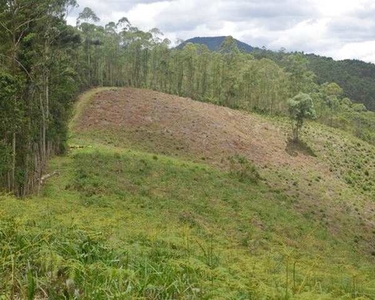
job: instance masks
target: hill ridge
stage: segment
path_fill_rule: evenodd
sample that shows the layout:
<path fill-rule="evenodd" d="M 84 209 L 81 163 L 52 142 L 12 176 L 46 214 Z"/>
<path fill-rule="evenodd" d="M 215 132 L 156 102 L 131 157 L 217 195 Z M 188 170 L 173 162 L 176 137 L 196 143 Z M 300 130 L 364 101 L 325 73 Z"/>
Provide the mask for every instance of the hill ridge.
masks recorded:
<path fill-rule="evenodd" d="M 209 50 L 214 51 L 219 51 L 222 44 L 227 36 L 215 36 L 211 37 L 196 37 L 188 39 L 178 46 L 179 49 L 183 48 L 186 44 L 190 43 L 197 44 L 202 44 L 207 46 Z M 259 49 L 251 46 L 239 40 L 235 39 L 233 39 L 237 42 L 237 47 L 241 50 L 248 53 L 252 52 L 256 49 Z"/>

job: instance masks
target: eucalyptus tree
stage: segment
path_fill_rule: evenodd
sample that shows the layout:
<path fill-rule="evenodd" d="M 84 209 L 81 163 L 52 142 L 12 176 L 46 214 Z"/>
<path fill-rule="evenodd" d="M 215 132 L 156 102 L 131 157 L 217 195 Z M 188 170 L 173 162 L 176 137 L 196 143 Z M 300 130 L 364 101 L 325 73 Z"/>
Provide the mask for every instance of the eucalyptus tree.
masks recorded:
<path fill-rule="evenodd" d="M 58 65 L 55 54 L 58 47 L 57 42 L 61 33 L 61 29 L 66 25 L 64 19 L 66 10 L 71 6 L 75 5 L 75 1 L 67 0 L 46 0 L 38 1 L 38 5 L 26 0 L 7 0 L 1 1 L 0 24 L 0 34 L 2 41 L 0 56 L 2 64 L 1 69 L 1 80 L 7 84 L 7 95 L 2 94 L 0 106 L 5 109 L 7 117 L 1 125 L 2 138 L 1 143 L 7 153 L 11 148 L 11 162 L 8 173 L 2 181 L 2 185 L 22 196 L 29 192 L 36 184 L 48 157 L 49 149 L 52 149 L 52 139 L 47 136 L 56 129 L 48 127 L 52 121 L 50 89 L 53 66 Z"/>
<path fill-rule="evenodd" d="M 315 80 L 315 74 L 309 70 L 308 66 L 309 62 L 307 58 L 305 58 L 302 54 L 298 53 L 299 54 L 294 54 L 286 56 L 281 63 L 285 70 L 289 75 L 290 79 L 288 88 L 290 92 L 290 96 L 296 95 L 300 92 L 309 93 L 313 92 L 316 87 Z"/>
<path fill-rule="evenodd" d="M 91 86 L 96 78 L 94 78 L 95 74 L 95 62 L 93 56 L 95 56 L 96 46 L 100 46 L 100 40 L 99 35 L 105 30 L 102 28 L 92 23 L 100 22 L 100 19 L 90 7 L 85 7 L 83 11 L 79 15 L 77 19 L 76 25 L 77 29 L 81 32 L 83 40 L 84 46 L 84 52 L 86 64 L 83 66 L 85 70 L 86 85 Z"/>
<path fill-rule="evenodd" d="M 238 49 L 236 40 L 230 36 L 225 38 L 221 46 L 219 51 L 223 56 L 223 67 L 222 78 L 223 100 L 223 104 L 227 106 L 235 106 L 235 99 L 238 94 L 239 82 L 240 78 L 239 73 L 240 68 L 244 65 L 241 62 L 241 57 L 239 49 Z"/>
<path fill-rule="evenodd" d="M 3 58 L 4 67 L 4 72 L 10 76 L 11 82 L 16 82 L 20 80 L 26 80 L 26 76 L 31 80 L 29 72 L 20 59 L 22 43 L 29 30 L 32 23 L 37 21 L 43 18 L 43 11 L 37 11 L 33 9 L 33 5 L 30 1 L 24 0 L 7 0 L 1 2 L 2 9 L 0 13 L 0 28 L 3 44 L 3 51 L 1 55 Z M 10 170 L 8 176 L 8 188 L 15 191 L 16 185 L 17 156 L 20 145 L 17 142 L 17 137 L 21 132 L 22 122 L 23 118 L 22 113 L 22 98 L 23 89 L 21 88 L 8 95 L 10 97 L 2 100 L 11 102 L 9 114 L 13 115 L 12 121 L 7 130 L 6 138 L 6 143 L 10 143 L 12 150 L 12 161 Z"/>
<path fill-rule="evenodd" d="M 196 80 L 195 87 L 196 85 L 196 90 L 195 95 L 196 93 L 196 99 L 205 101 L 209 89 L 209 85 L 211 84 L 209 75 L 211 58 L 210 52 L 207 46 L 205 45 L 199 45 L 197 48 L 197 74 L 195 80 Z"/>
<path fill-rule="evenodd" d="M 326 83 L 322 85 L 323 99 L 324 103 L 328 109 L 329 115 L 330 124 L 332 127 L 333 123 L 333 118 L 335 114 L 339 108 L 340 103 L 340 99 L 343 93 L 342 89 L 338 84 L 334 83 Z"/>
<path fill-rule="evenodd" d="M 182 50 L 182 60 L 181 64 L 183 65 L 183 72 L 182 91 L 182 95 L 194 98 L 195 92 L 195 80 L 196 62 L 196 58 L 197 46 L 191 43 L 188 43 Z"/>
<path fill-rule="evenodd" d="M 304 124 L 305 119 L 314 119 L 316 116 L 316 114 L 313 102 L 311 98 L 308 94 L 300 93 L 292 98 L 288 100 L 288 104 L 290 117 L 292 121 L 292 125 L 293 139 L 294 143 L 299 141 L 299 133 Z"/>

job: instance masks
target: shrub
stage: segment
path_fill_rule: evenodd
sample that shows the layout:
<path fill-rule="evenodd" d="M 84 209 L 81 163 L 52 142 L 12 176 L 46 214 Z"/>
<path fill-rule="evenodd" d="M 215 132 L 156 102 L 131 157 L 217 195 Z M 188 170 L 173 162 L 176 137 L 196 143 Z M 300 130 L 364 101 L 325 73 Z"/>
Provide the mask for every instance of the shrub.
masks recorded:
<path fill-rule="evenodd" d="M 238 155 L 233 156 L 229 157 L 230 165 L 230 173 L 235 176 L 239 178 L 240 182 L 242 182 L 249 181 L 253 183 L 257 183 L 261 178 L 259 173 L 253 163 L 249 161 L 246 157 Z"/>

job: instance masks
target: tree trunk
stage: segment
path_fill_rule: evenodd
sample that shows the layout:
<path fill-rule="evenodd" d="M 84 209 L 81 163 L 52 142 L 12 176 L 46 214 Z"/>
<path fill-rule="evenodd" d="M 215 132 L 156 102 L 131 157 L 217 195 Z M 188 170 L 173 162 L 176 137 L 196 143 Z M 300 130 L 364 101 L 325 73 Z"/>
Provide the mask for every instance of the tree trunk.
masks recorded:
<path fill-rule="evenodd" d="M 13 190 L 15 189 L 15 181 L 16 163 L 16 132 L 13 132 L 12 141 L 12 164 L 10 180 L 10 189 Z"/>

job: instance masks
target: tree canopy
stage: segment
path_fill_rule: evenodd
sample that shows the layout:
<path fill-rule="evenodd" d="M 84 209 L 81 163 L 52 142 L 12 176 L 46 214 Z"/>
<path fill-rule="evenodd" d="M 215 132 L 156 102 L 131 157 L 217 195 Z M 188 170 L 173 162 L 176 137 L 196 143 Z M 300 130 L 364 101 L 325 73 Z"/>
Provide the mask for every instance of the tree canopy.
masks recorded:
<path fill-rule="evenodd" d="M 290 117 L 293 122 L 293 140 L 298 142 L 299 138 L 299 133 L 304 123 L 304 119 L 312 119 L 316 118 L 316 114 L 313 102 L 311 98 L 308 94 L 300 93 L 292 98 L 288 100 L 288 105 Z"/>

